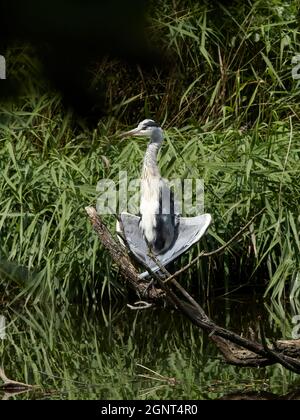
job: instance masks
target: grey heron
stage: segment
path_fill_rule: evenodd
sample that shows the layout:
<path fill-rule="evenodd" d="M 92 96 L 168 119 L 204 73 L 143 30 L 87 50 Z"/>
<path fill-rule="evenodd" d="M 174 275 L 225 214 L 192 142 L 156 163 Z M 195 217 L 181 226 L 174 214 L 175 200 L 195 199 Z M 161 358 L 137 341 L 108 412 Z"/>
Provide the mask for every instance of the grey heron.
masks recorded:
<path fill-rule="evenodd" d="M 117 232 L 124 234 L 128 245 L 133 253 L 146 265 L 154 272 L 160 270 L 149 254 L 149 248 L 162 265 L 166 265 L 175 259 L 187 250 L 203 236 L 211 222 L 211 216 L 207 214 L 194 217 L 180 217 L 177 209 L 176 202 L 167 182 L 161 177 L 157 161 L 157 156 L 163 141 L 163 130 L 156 122 L 150 119 L 144 119 L 136 128 L 122 134 L 122 137 L 134 136 L 137 137 L 149 137 L 150 139 L 144 158 L 142 171 L 141 182 L 140 216 L 136 216 L 129 213 L 121 213 L 120 218 L 122 225 L 122 231 L 118 222 L 117 224 Z M 144 277 L 149 273 L 145 272 L 139 277 Z"/>
<path fill-rule="evenodd" d="M 179 214 L 176 214 L 174 199 L 167 182 L 161 177 L 157 162 L 157 155 L 163 141 L 163 131 L 157 123 L 150 119 L 145 119 L 136 128 L 123 134 L 123 136 L 143 136 L 150 137 L 150 141 L 147 148 L 143 163 L 141 182 L 140 215 L 141 213 L 140 226 L 147 243 L 154 254 L 162 254 L 167 251 L 176 239 L 178 231 L 178 218 Z"/>

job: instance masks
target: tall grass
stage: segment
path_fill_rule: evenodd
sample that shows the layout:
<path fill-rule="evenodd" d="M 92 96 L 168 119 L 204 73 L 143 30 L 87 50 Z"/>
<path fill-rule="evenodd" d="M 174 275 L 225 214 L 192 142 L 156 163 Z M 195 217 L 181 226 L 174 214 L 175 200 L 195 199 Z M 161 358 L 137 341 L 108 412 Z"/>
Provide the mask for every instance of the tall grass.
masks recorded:
<path fill-rule="evenodd" d="M 265 208 L 250 232 L 224 255 L 200 262 L 185 278 L 198 292 L 209 294 L 213 289 L 237 287 L 244 284 L 262 286 L 266 294 L 278 299 L 289 294 L 299 298 L 299 170 L 299 83 L 292 79 L 292 58 L 300 51 L 296 2 L 239 2 L 238 6 L 206 5 L 187 1 L 153 2 L 151 10 L 150 31 L 152 42 L 161 42 L 172 64 L 169 69 L 148 71 L 131 67 L 116 60 L 105 60 L 95 69 L 94 88 L 100 79 L 107 87 L 106 103 L 109 117 L 102 119 L 94 130 L 74 125 L 70 114 L 62 108 L 59 96 L 49 88 L 41 78 L 38 64 L 30 58 L 31 51 L 16 47 L 7 58 L 12 64 L 13 76 L 24 82 L 24 94 L 16 103 L 1 107 L 0 149 L 0 286 L 5 298 L 19 295 L 29 299 L 97 300 L 104 296 L 124 294 L 116 269 L 102 250 L 86 219 L 83 206 L 96 203 L 96 182 L 103 177 L 118 180 L 119 170 L 127 170 L 129 177 L 135 178 L 139 175 L 141 160 L 146 146 L 143 141 L 120 141 L 116 136 L 125 125 L 134 124 L 147 116 L 162 122 L 167 133 L 160 160 L 163 177 L 203 178 L 205 183 L 205 210 L 213 214 L 214 224 L 200 246 L 212 249 L 225 242 L 256 212 Z M 114 221 L 112 216 L 106 221 L 113 227 Z M 196 249 L 184 259 L 191 258 Z"/>

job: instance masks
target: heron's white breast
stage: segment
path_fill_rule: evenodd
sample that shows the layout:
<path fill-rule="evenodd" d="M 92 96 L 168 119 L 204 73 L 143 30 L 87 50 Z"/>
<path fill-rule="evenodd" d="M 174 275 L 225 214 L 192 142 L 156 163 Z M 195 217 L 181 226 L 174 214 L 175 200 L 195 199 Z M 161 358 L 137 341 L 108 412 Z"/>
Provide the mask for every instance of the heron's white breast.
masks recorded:
<path fill-rule="evenodd" d="M 140 226 L 148 242 L 152 242 L 155 238 L 156 216 L 159 212 L 160 185 L 160 177 L 147 177 L 147 174 L 146 173 L 141 182 L 141 198 L 140 205 L 141 221 Z"/>

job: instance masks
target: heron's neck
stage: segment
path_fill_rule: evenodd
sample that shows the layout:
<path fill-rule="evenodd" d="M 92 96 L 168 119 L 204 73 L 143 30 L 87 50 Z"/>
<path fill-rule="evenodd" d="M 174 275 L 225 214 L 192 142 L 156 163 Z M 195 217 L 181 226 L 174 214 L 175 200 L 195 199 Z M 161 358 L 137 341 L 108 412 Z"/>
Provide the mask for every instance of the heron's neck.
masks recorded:
<path fill-rule="evenodd" d="M 151 139 L 149 144 L 144 158 L 143 169 L 143 178 L 147 178 L 149 176 L 160 177 L 160 173 L 157 162 L 157 156 L 162 143 L 163 138 L 161 129 L 157 130 L 154 130 L 151 135 Z"/>

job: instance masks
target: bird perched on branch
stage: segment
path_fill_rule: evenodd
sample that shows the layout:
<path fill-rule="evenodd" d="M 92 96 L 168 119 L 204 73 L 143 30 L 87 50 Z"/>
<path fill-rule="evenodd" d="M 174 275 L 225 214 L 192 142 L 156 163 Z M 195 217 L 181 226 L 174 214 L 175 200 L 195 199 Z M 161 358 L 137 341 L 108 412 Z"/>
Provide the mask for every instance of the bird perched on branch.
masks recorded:
<path fill-rule="evenodd" d="M 157 161 L 157 156 L 163 141 L 163 130 L 156 122 L 150 119 L 144 119 L 136 128 L 122 134 L 122 137 L 132 136 L 137 137 L 148 137 L 150 140 L 144 157 L 141 180 L 140 216 L 133 215 L 128 213 L 121 213 L 120 218 L 122 230 L 118 221 L 117 226 L 117 232 L 124 234 L 127 243 L 131 250 L 139 259 L 153 271 L 157 271 L 160 269 L 149 255 L 149 248 L 162 265 L 166 265 L 175 259 L 187 250 L 203 236 L 211 222 L 211 216 L 207 214 L 194 217 L 181 217 L 177 210 L 176 202 L 167 182 L 161 177 Z M 145 277 L 147 272 L 141 275 L 140 277 Z"/>
<path fill-rule="evenodd" d="M 140 227 L 147 243 L 154 254 L 162 254 L 169 249 L 176 239 L 178 232 L 178 219 L 179 215 L 175 210 L 174 196 L 169 187 L 167 181 L 161 177 L 157 162 L 157 156 L 163 141 L 163 131 L 157 123 L 150 119 L 146 119 L 139 124 L 136 128 L 123 134 L 123 136 L 150 137 L 150 141 L 147 148 L 143 163 L 141 182 L 141 189 L 140 212 L 141 216 Z"/>

